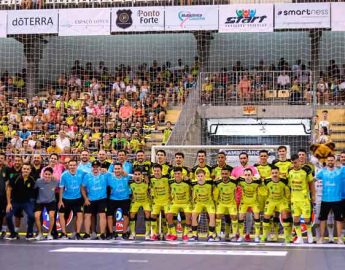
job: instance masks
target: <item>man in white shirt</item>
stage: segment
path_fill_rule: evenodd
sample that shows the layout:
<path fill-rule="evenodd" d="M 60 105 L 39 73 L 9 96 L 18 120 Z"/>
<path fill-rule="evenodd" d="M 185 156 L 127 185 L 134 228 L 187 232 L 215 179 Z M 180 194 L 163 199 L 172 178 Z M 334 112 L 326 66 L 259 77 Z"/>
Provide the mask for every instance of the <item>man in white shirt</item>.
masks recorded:
<path fill-rule="evenodd" d="M 65 147 L 70 147 L 70 141 L 68 137 L 67 138 L 65 132 L 61 130 L 59 133 L 58 137 L 56 139 L 56 145 L 61 149 L 65 149 Z"/>
<path fill-rule="evenodd" d="M 286 89 L 290 87 L 291 83 L 290 76 L 288 75 L 283 71 L 278 77 L 277 79 L 277 83 L 280 89 Z"/>

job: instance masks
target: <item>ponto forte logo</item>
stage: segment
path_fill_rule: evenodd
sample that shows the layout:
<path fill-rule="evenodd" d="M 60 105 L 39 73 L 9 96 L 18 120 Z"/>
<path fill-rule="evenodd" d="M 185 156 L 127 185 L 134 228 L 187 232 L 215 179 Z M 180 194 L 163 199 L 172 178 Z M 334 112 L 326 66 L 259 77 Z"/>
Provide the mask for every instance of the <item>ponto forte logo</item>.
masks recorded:
<path fill-rule="evenodd" d="M 236 10 L 236 16 L 227 18 L 225 24 L 255 24 L 253 23 L 260 24 L 264 22 L 264 21 L 267 17 L 266 15 L 258 16 L 256 16 L 256 10 L 252 9 L 239 9 L 241 10 Z"/>
<path fill-rule="evenodd" d="M 181 22 L 180 25 L 180 27 L 182 27 L 189 21 L 196 21 L 205 20 L 205 16 L 204 18 L 203 14 L 197 13 L 192 13 L 189 11 L 181 11 L 178 13 L 178 17 Z"/>

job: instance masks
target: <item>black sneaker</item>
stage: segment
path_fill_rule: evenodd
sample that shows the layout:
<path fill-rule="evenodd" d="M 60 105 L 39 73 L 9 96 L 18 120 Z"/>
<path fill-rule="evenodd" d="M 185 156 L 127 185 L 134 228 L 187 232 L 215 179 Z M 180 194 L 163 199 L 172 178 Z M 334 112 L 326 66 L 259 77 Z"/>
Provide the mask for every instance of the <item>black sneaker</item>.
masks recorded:
<path fill-rule="evenodd" d="M 59 237 L 59 239 L 64 240 L 68 240 L 68 238 L 67 234 L 61 233 Z"/>
<path fill-rule="evenodd" d="M 127 232 L 122 234 L 122 238 L 125 240 L 128 240 L 130 235 L 130 234 L 131 233 Z"/>
<path fill-rule="evenodd" d="M 26 236 L 26 240 L 34 240 L 35 238 L 34 239 L 34 234 L 32 233 L 27 233 Z"/>
<path fill-rule="evenodd" d="M 77 240 L 82 240 L 82 238 L 80 234 L 78 233 L 76 233 L 75 238 Z"/>
<path fill-rule="evenodd" d="M 85 233 L 82 238 L 84 240 L 90 240 L 91 238 L 90 234 Z"/>
<path fill-rule="evenodd" d="M 12 233 L 8 236 L 5 238 L 8 240 L 16 240 L 20 239 L 18 233 L 14 232 L 15 233 Z"/>
<path fill-rule="evenodd" d="M 108 240 L 112 240 L 113 238 L 113 234 L 111 233 L 107 233 L 106 236 L 107 241 Z"/>
<path fill-rule="evenodd" d="M 6 232 L 4 231 L 2 231 L 0 235 L 0 239 L 5 239 L 6 237 Z"/>
<path fill-rule="evenodd" d="M 112 236 L 113 234 L 113 239 L 115 239 L 115 241 L 118 237 L 118 233 L 117 232 L 113 232 Z"/>
<path fill-rule="evenodd" d="M 102 240 L 106 240 L 107 238 L 105 234 L 100 234 L 100 239 Z"/>

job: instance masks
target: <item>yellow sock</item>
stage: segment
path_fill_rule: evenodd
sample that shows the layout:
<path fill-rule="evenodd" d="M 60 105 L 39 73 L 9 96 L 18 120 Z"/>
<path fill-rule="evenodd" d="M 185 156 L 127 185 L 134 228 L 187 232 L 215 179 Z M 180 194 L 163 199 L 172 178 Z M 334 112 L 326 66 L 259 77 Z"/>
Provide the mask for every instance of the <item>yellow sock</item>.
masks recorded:
<path fill-rule="evenodd" d="M 130 221 L 130 232 L 133 234 L 137 233 L 135 232 L 135 228 L 136 222 L 133 220 L 134 221 Z"/>
<path fill-rule="evenodd" d="M 302 234 L 300 225 L 296 226 L 295 225 L 295 230 L 298 237 L 302 237 Z"/>
<path fill-rule="evenodd" d="M 291 235 L 291 231 L 290 227 L 291 229 L 290 223 L 286 222 L 283 222 L 284 234 L 284 238 L 285 240 L 289 240 L 289 239 Z"/>
<path fill-rule="evenodd" d="M 176 230 L 176 228 L 174 224 L 173 223 L 171 227 L 169 224 L 170 234 L 175 235 L 177 235 Z"/>
<path fill-rule="evenodd" d="M 255 236 L 259 236 L 260 234 L 260 228 L 261 230 L 260 226 L 261 228 L 261 222 L 255 222 L 254 225 L 255 232 Z"/>
<path fill-rule="evenodd" d="M 150 233 L 151 227 L 151 221 L 145 221 L 145 233 L 148 234 Z"/>
<path fill-rule="evenodd" d="M 157 220 L 153 220 L 152 218 L 151 222 L 151 226 L 152 232 L 153 235 L 157 235 L 158 234 L 157 230 L 158 224 Z"/>
<path fill-rule="evenodd" d="M 244 230 L 244 222 L 239 222 L 238 226 L 239 228 L 239 232 L 240 236 L 242 236 L 243 237 L 245 233 Z"/>
<path fill-rule="evenodd" d="M 263 234 L 262 236 L 266 239 L 270 229 L 270 223 L 264 221 L 263 224 Z"/>
<path fill-rule="evenodd" d="M 312 226 L 310 224 L 306 225 L 307 227 L 307 231 L 308 233 L 312 233 Z"/>
<path fill-rule="evenodd" d="M 161 223 L 161 227 L 162 233 L 166 235 L 166 234 L 170 234 L 170 230 L 167 223 L 165 218 L 162 218 Z"/>
<path fill-rule="evenodd" d="M 219 237 L 221 233 L 221 219 L 216 219 L 216 233 Z"/>
<path fill-rule="evenodd" d="M 237 234 L 238 232 L 239 227 L 238 220 L 234 220 L 236 221 L 232 221 L 232 232 L 233 234 Z"/>
<path fill-rule="evenodd" d="M 230 223 L 227 223 L 226 221 L 225 226 L 225 235 L 229 235 L 230 233 Z"/>

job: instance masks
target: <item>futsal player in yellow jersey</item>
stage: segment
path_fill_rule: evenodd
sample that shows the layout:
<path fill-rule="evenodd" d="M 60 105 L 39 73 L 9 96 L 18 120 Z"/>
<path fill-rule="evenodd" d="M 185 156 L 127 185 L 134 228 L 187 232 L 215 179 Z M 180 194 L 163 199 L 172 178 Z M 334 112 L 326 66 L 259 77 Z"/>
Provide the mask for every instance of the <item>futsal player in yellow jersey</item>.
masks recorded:
<path fill-rule="evenodd" d="M 144 176 L 139 168 L 135 168 L 133 174 L 133 178 L 132 176 L 133 181 L 130 186 L 132 193 L 130 211 L 130 229 L 131 233 L 129 239 L 134 240 L 136 236 L 135 227 L 137 214 L 140 208 L 144 209 L 145 221 L 145 240 L 150 240 L 151 224 L 151 217 L 150 219 L 151 211 L 151 205 L 149 193 L 149 188 L 148 184 L 144 180 Z"/>
<path fill-rule="evenodd" d="M 290 159 L 287 159 L 287 147 L 285 146 L 279 146 L 278 149 L 278 159 L 275 159 L 271 164 L 279 168 L 280 176 L 282 178 L 287 178 L 288 172 L 290 168 L 292 165 L 292 163 Z"/>
<path fill-rule="evenodd" d="M 223 152 L 219 152 L 217 155 L 217 165 L 213 166 L 212 169 L 211 175 L 214 180 L 220 180 L 222 177 L 222 169 L 225 168 L 230 171 L 230 176 L 233 168 L 229 165 L 226 162 L 226 154 Z"/>
<path fill-rule="evenodd" d="M 162 167 L 162 174 L 165 175 L 169 175 L 171 171 L 171 167 L 169 163 L 167 162 L 166 157 L 166 152 L 163 150 L 158 150 L 156 153 L 156 163 L 161 165 Z M 153 167 L 151 173 L 152 175 L 153 173 Z"/>
<path fill-rule="evenodd" d="M 153 164 L 153 175 L 151 176 L 149 181 L 152 200 L 151 224 L 152 231 L 151 240 L 155 241 L 159 240 L 158 231 L 158 223 L 157 219 L 162 210 L 164 212 L 162 216 L 165 218 L 165 216 L 168 212 L 170 203 L 170 194 L 169 177 L 166 175 L 162 175 L 162 166 L 159 164 Z M 162 227 L 163 239 L 167 232 L 167 228 L 162 219 Z"/>
<path fill-rule="evenodd" d="M 185 179 L 189 179 L 190 173 L 190 169 L 188 167 L 184 166 L 184 154 L 182 152 L 179 152 L 175 153 L 175 161 L 174 163 L 175 167 L 181 167 L 182 169 L 183 178 Z M 174 170 L 172 169 L 170 173 L 170 177 L 173 178 L 174 178 Z"/>
<path fill-rule="evenodd" d="M 249 209 L 254 213 L 255 242 L 260 242 L 260 212 L 259 205 L 257 199 L 258 188 L 261 184 L 261 180 L 254 179 L 252 170 L 250 168 L 246 168 L 243 173 L 243 177 L 238 178 L 238 184 L 242 189 L 241 202 L 239 208 L 239 221 L 238 219 L 239 227 L 239 232 L 240 236 L 237 241 L 242 242 L 245 234 L 244 227 L 244 219 Z"/>
<path fill-rule="evenodd" d="M 231 169 L 225 166 L 221 171 L 221 178 L 214 181 L 214 188 L 213 190 L 214 200 L 216 204 L 216 230 L 217 236 L 215 240 L 220 242 L 221 224 L 221 220 L 224 215 L 230 215 L 231 219 L 232 227 L 232 235 L 231 239 L 236 239 L 236 235 L 238 231 L 238 215 L 237 206 L 235 198 L 235 194 L 237 186 L 237 180 L 230 178 Z M 230 231 L 230 226 L 226 221 L 225 234 L 226 241 L 229 237 Z"/>
<path fill-rule="evenodd" d="M 198 217 L 202 211 L 206 210 L 209 218 L 209 230 L 208 241 L 214 241 L 215 237 L 215 207 L 214 202 L 212 198 L 212 186 L 213 182 L 212 180 L 206 181 L 206 174 L 204 170 L 198 169 L 195 173 L 198 179 L 196 183 L 193 183 L 193 198 L 194 208 L 192 212 L 192 237 L 188 240 L 193 241 L 198 241 L 198 231 L 197 233 L 198 225 Z"/>
<path fill-rule="evenodd" d="M 190 178 L 192 181 L 193 182 L 197 182 L 198 180 L 198 178 L 196 172 L 200 169 L 204 170 L 205 174 L 205 180 L 211 180 L 212 178 L 212 167 L 206 164 L 206 151 L 204 150 L 200 150 L 197 152 L 197 156 L 198 164 L 192 168 L 190 176 Z"/>
<path fill-rule="evenodd" d="M 268 233 L 270 228 L 270 220 L 274 215 L 274 222 L 278 224 L 279 229 L 280 219 L 273 214 L 280 213 L 283 222 L 284 234 L 286 243 L 290 243 L 290 238 L 291 230 L 288 228 L 292 225 L 287 221 L 289 207 L 288 202 L 290 199 L 290 191 L 287 180 L 279 177 L 279 167 L 272 167 L 271 173 L 271 177 L 265 180 L 265 185 L 268 191 L 268 197 L 265 204 L 264 216 L 263 225 L 263 234 L 261 238 L 261 242 L 266 242 Z M 275 232 L 277 235 L 278 233 L 276 230 Z"/>
<path fill-rule="evenodd" d="M 315 202 L 315 186 L 313 180 L 312 171 L 309 166 L 304 166 L 302 167 L 297 153 L 291 157 L 293 166 L 289 171 L 288 176 L 288 184 L 291 190 L 291 206 L 293 221 L 297 236 L 297 239 L 293 242 L 299 244 L 303 244 L 302 231 L 301 233 L 300 220 L 302 214 L 307 227 L 308 239 L 308 243 L 313 243 L 313 239 L 311 221 L 311 203 L 310 192 L 312 195 L 312 201 Z"/>
<path fill-rule="evenodd" d="M 189 179 L 183 179 L 183 167 L 174 167 L 174 178 L 169 181 L 171 193 L 171 204 L 167 216 L 168 225 L 170 229 L 170 234 L 165 238 L 169 241 L 177 240 L 176 228 L 176 224 L 174 224 L 174 218 L 176 221 L 178 213 L 182 214 L 183 213 L 185 217 L 185 225 L 183 229 L 183 233 L 182 238 L 184 241 L 188 241 L 188 234 L 190 230 L 191 226 L 191 215 L 192 211 L 191 196 L 191 184 Z"/>

